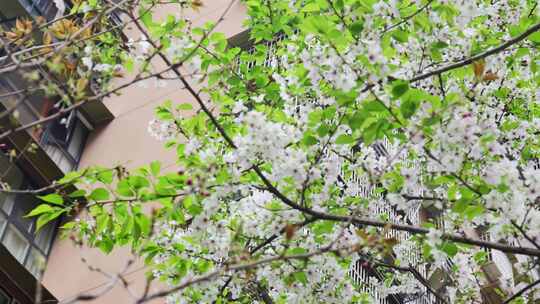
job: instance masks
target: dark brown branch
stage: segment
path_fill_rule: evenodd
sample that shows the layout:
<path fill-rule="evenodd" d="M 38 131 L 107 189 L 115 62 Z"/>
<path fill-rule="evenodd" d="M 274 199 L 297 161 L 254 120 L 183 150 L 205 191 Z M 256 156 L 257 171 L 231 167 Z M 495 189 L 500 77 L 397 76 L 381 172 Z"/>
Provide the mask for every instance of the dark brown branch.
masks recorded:
<path fill-rule="evenodd" d="M 417 76 L 408 80 L 411 83 L 426 79 L 432 76 L 439 75 L 452 70 L 463 67 L 467 65 L 471 64 L 476 61 L 483 59 L 487 57 L 501 52 L 505 50 L 511 46 L 525 39 L 532 34 L 540 30 L 540 22 L 531 27 L 521 34 L 513 38 L 498 46 L 474 56 L 465 59 L 457 62 L 437 69 Z"/>
<path fill-rule="evenodd" d="M 417 269 L 411 266 L 409 267 L 403 267 L 390 264 L 378 261 L 372 261 L 372 263 L 376 266 L 378 266 L 396 270 L 402 272 L 408 272 L 412 274 L 418 282 L 419 282 L 443 304 L 447 304 L 447 301 L 438 292 L 434 290 L 426 279 L 419 273 Z"/>
<path fill-rule="evenodd" d="M 504 304 L 508 304 L 512 302 L 514 300 L 521 296 L 525 293 L 530 289 L 539 284 L 540 284 L 540 279 L 535 281 L 523 288 L 519 291 L 502 303 Z"/>
<path fill-rule="evenodd" d="M 526 239 L 533 244 L 536 248 L 540 250 L 540 244 L 538 244 L 536 240 L 530 237 L 523 228 L 523 227 L 519 225 L 513 220 L 511 220 L 512 225 L 522 234 L 525 238 Z"/>
<path fill-rule="evenodd" d="M 429 0 L 429 1 L 416 11 L 410 15 L 409 15 L 405 17 L 400 21 L 384 29 L 381 35 L 381 36 L 391 30 L 407 22 L 423 11 L 429 7 L 434 0 Z"/>

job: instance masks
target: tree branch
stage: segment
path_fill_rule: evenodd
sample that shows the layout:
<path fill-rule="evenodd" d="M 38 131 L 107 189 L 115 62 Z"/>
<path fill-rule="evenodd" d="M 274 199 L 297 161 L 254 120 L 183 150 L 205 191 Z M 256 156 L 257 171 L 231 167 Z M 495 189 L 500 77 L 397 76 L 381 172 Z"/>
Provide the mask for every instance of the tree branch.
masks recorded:
<path fill-rule="evenodd" d="M 511 46 L 525 39 L 532 34 L 540 30 L 540 23 L 537 23 L 529 28 L 521 34 L 513 38 L 498 46 L 479 54 L 454 63 L 423 74 L 419 75 L 408 80 L 411 83 L 426 79 L 432 76 L 438 75 L 470 64 L 476 61 L 483 59 L 487 57 L 501 52 L 505 50 Z"/>
<path fill-rule="evenodd" d="M 502 303 L 504 304 L 508 304 L 512 302 L 514 300 L 521 296 L 525 293 L 530 289 L 539 284 L 540 284 L 540 279 L 539 279 L 535 281 L 526 286 L 506 300 Z"/>

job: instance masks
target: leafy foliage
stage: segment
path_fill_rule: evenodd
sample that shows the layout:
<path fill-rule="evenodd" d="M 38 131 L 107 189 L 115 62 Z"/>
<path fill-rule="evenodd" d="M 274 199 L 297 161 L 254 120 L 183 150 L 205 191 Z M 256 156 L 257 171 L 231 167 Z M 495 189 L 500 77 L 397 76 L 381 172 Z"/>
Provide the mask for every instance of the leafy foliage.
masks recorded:
<path fill-rule="evenodd" d="M 304 0 L 246 0 L 252 47 L 249 51 L 229 44 L 223 34 L 214 32 L 215 23 L 192 28 L 184 17 L 155 18 L 152 14 L 154 1 L 145 1 L 130 15 L 144 36 L 121 58 L 126 70 L 141 68 L 139 77 L 156 76 L 144 58 L 159 56 L 196 100 L 195 106 L 182 100 L 166 101 L 156 109 L 156 120 L 150 122 L 149 133 L 177 152 L 178 172 L 166 172 L 158 161 L 137 170 L 89 168 L 74 174 L 69 184 L 89 187 L 93 190 L 49 194 L 40 198 L 46 203 L 30 213 L 43 221 L 84 208 L 84 217 L 65 227 L 80 240 L 109 253 L 114 247 L 128 245 L 153 268 L 152 276 L 173 286 L 167 293 L 174 303 L 250 303 L 257 301 L 280 303 L 368 303 L 375 293 L 384 296 L 442 298 L 451 303 L 480 303 L 488 297 L 534 303 L 540 297 L 540 289 L 530 285 L 527 293 L 516 293 L 516 287 L 533 283 L 538 271 L 540 225 L 538 147 L 538 32 L 540 19 L 535 1 L 450 1 Z M 364 294 L 349 273 L 354 266 L 379 275 L 362 281 L 374 291 Z M 494 285 L 486 268 L 493 264 L 484 251 L 510 268 Z M 77 25 L 65 23 L 52 32 L 59 39 Z M 106 57 L 111 48 L 95 47 L 91 56 Z M 29 25 L 23 23 L 13 37 L 28 30 Z M 203 87 L 200 93 L 193 89 L 195 82 Z M 259 292 L 250 294 L 250 285 Z"/>

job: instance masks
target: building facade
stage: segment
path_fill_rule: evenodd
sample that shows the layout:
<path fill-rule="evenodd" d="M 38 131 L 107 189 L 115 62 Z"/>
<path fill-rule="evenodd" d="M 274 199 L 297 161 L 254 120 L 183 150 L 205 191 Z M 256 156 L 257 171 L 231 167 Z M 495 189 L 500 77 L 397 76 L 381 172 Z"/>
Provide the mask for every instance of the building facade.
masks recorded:
<path fill-rule="evenodd" d="M 38 233 L 36 219 L 24 217 L 41 202 L 32 191 L 46 187 L 66 173 L 78 167 L 88 135 L 97 127 L 113 118 L 112 114 L 101 101 L 87 104 L 66 117 L 46 123 L 40 128 L 29 128 L 12 134 L 0 141 L 0 174 L 4 183 L 1 188 L 18 190 L 13 193 L 1 193 L 0 201 L 0 303 L 5 304 L 35 303 L 37 294 L 43 302 L 56 303 L 58 299 L 41 283 L 43 276 L 42 271 L 50 255 L 53 242 L 56 236 L 61 219 L 42 227 Z M 4 73 L 0 77 L 0 112 L 15 110 L 16 116 L 3 115 L 0 119 L 1 129 L 5 130 L 30 123 L 57 112 L 58 98 L 46 96 L 41 90 L 27 90 L 30 86 L 20 70 Z M 53 1 L 43 0 L 8 0 L 0 2 L 0 32 L 11 30 L 15 25 L 16 19 L 29 19 L 41 17 L 51 21 L 58 11 Z M 6 51 L 2 48 L 0 54 L 1 62 L 6 63 Z M 46 75 L 46 70 L 40 67 L 34 70 L 40 75 Z"/>
<path fill-rule="evenodd" d="M 154 160 L 160 160 L 164 171 L 176 171 L 176 154 L 161 147 L 161 143 L 147 133 L 148 122 L 154 118 L 154 108 L 168 99 L 180 102 L 195 102 L 186 90 L 182 89 L 177 81 L 162 81 L 159 85 L 153 79 L 141 85 L 134 85 L 122 91 L 120 95 L 105 99 L 103 103 L 115 118 L 96 128 L 89 135 L 79 163 L 80 168 L 93 165 L 108 166 L 122 165 L 131 170 L 147 164 Z M 118 249 L 107 255 L 96 249 L 85 248 L 82 250 L 69 240 L 56 240 L 49 257 L 43 283 L 57 298 L 63 300 L 72 298 L 81 292 L 89 293 L 103 291 L 110 279 L 97 272 L 88 269 L 88 264 L 97 267 L 108 273 L 113 274 L 124 271 L 127 261 L 134 258 L 127 249 Z M 209 21 L 217 20 L 229 4 L 231 0 L 203 1 L 204 5 L 199 11 L 190 12 L 192 22 L 196 27 Z M 238 0 L 228 13 L 224 21 L 220 23 L 216 31 L 220 31 L 231 37 L 245 30 L 242 25 L 245 17 L 245 6 Z M 141 261 L 137 261 L 126 270 L 126 277 L 130 282 L 130 288 L 133 293 L 140 294 L 146 282 L 145 277 L 146 269 Z M 130 303 L 131 296 L 125 288 L 119 285 L 90 303 Z M 173 13 L 169 7 L 165 5 L 154 12 L 154 18 L 161 18 Z M 141 34 L 134 30 L 127 30 L 127 36 L 137 40 Z M 152 63 L 157 68 L 165 64 L 157 59 Z M 151 303 L 165 303 L 164 298 Z M 165 286 L 152 285 L 154 289 Z M 65 271 L 65 269 L 76 269 L 76 271 Z"/>

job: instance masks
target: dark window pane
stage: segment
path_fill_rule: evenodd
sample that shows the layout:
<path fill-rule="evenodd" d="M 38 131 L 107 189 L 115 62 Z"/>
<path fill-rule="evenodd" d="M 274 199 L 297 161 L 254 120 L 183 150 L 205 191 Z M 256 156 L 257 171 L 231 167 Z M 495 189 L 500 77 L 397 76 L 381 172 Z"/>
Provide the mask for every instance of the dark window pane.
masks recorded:
<path fill-rule="evenodd" d="M 28 241 L 19 230 L 12 225 L 8 225 L 8 227 L 4 236 L 3 242 L 6 247 L 17 260 L 22 263 L 24 260 L 29 245 Z"/>
<path fill-rule="evenodd" d="M 30 232 L 32 228 L 33 218 L 25 218 L 24 216 L 28 214 L 31 210 L 37 206 L 36 198 L 32 195 L 24 194 L 16 195 L 15 200 L 14 207 L 11 214 L 11 218 L 16 225 L 23 231 Z"/>
<path fill-rule="evenodd" d="M 2 209 L 5 213 L 9 215 L 11 212 L 12 208 L 14 204 L 14 195 L 6 195 L 5 193 L 1 193 L 0 196 L 0 205 Z"/>
<path fill-rule="evenodd" d="M 0 289 L 0 304 L 9 304 L 11 299 L 4 291 Z"/>
<path fill-rule="evenodd" d="M 56 222 L 52 222 L 42 227 L 39 232 L 38 232 L 35 240 L 35 244 L 45 253 L 47 253 L 51 244 L 51 243 L 54 233 L 56 226 Z"/>
<path fill-rule="evenodd" d="M 3 232 L 5 228 L 7 225 L 7 219 L 1 212 L 0 214 L 0 236 L 3 235 Z"/>
<path fill-rule="evenodd" d="M 23 181 L 24 179 L 24 175 L 22 171 L 7 158 L 4 154 L 0 153 L 0 175 L 4 176 L 1 180 L 7 182 L 12 189 L 18 189 L 22 188 Z M 8 214 L 10 213 L 14 204 L 15 195 L 8 195 L 4 193 L 0 193 L 0 206 L 5 213 Z"/>
<path fill-rule="evenodd" d="M 26 268 L 37 278 L 39 278 L 43 269 L 44 269 L 45 263 L 45 258 L 39 251 L 32 247 L 26 263 Z"/>
<path fill-rule="evenodd" d="M 75 160 L 79 159 L 79 158 L 81 154 L 83 145 L 85 140 L 87 136 L 88 131 L 81 121 L 77 121 L 74 129 L 72 135 L 68 148 L 68 152 Z"/>
<path fill-rule="evenodd" d="M 24 179 L 24 174 L 17 166 L 10 162 L 9 158 L 2 153 L 0 153 L 0 172 L 3 176 L 2 180 L 8 183 L 11 187 L 15 189 L 19 189 L 23 183 Z"/>

